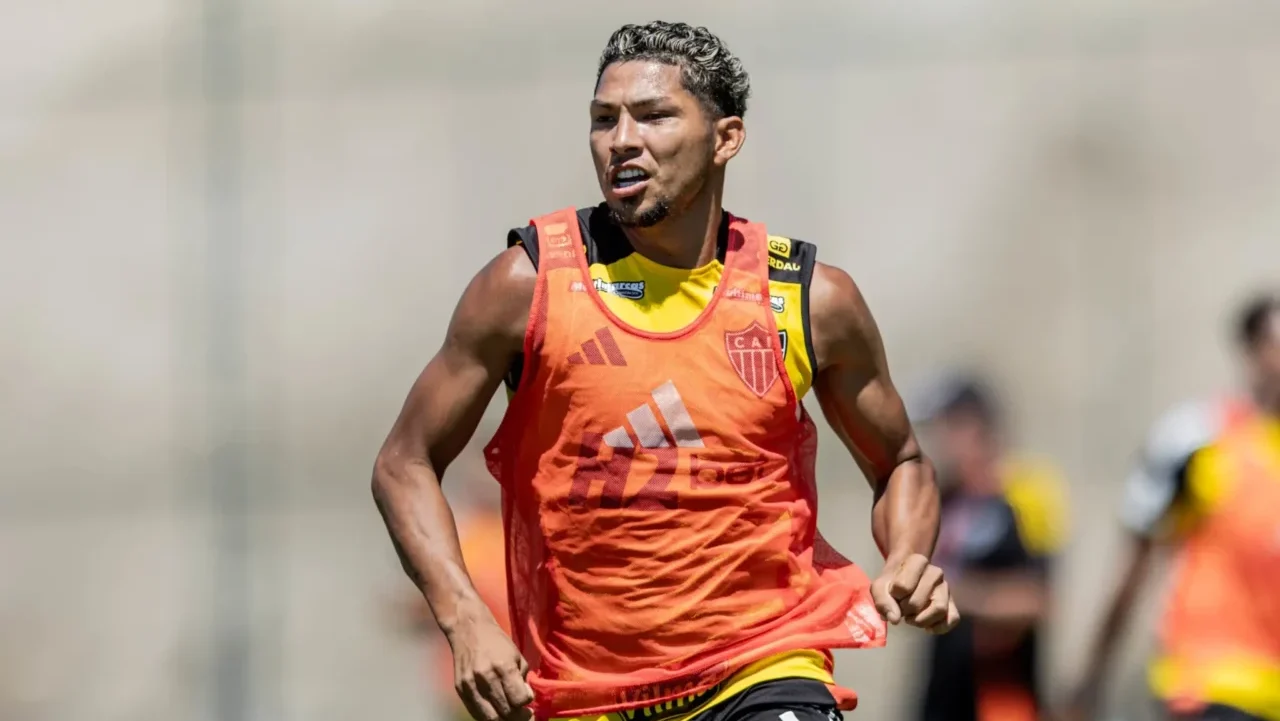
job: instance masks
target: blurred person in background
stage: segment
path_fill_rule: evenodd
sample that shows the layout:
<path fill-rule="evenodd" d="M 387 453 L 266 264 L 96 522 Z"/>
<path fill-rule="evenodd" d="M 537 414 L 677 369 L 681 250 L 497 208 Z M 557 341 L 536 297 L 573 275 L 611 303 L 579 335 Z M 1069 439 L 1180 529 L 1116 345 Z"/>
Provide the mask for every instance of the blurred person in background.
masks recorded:
<path fill-rule="evenodd" d="M 1148 682 L 1170 718 L 1181 719 L 1280 721 L 1280 295 L 1268 295 L 1245 306 L 1234 328 L 1251 392 L 1247 398 L 1228 397 L 1176 407 L 1157 420 L 1147 439 L 1140 464 L 1127 482 L 1121 518 L 1129 539 L 1128 559 L 1093 646 L 1082 681 L 1073 698 L 1072 718 L 1095 717 L 1114 652 L 1126 627 L 1158 542 L 1176 543 L 1175 565 L 1159 634 L 1159 650 L 1149 666 Z"/>
<path fill-rule="evenodd" d="M 938 489 L 889 374 L 879 330 L 849 275 L 815 260 L 815 248 L 723 211 L 725 168 L 743 146 L 749 81 L 740 61 L 707 29 L 658 21 L 615 31 L 602 54 L 590 109 L 590 147 L 605 203 L 593 208 L 557 211 L 512 232 L 505 250 L 475 277 L 456 308 L 442 348 L 419 376 L 375 464 L 373 492 L 405 569 L 423 593 L 452 648 L 459 695 L 476 718 L 664 719 L 826 721 L 853 706 L 854 695 L 833 682 L 831 649 L 883 645 L 887 620 L 945 633 L 959 618 L 941 570 L 930 563 L 938 522 Z M 485 453 L 502 486 L 513 641 L 482 602 L 465 567 L 439 478 L 469 439 L 503 377 L 513 392 L 502 424 Z M 816 530 L 816 427 L 799 401 L 810 388 L 874 489 L 873 536 L 887 561 L 874 582 L 826 544 Z"/>
<path fill-rule="evenodd" d="M 1057 468 L 1048 462 L 1006 451 L 1001 410 L 993 393 L 982 381 L 965 373 L 945 376 L 922 401 L 920 412 L 932 456 L 938 458 L 943 518 L 934 560 L 944 569 L 963 619 L 954 632 L 932 639 L 927 665 L 928 674 L 919 717 L 923 721 L 1037 721 L 1043 710 L 1038 667 L 1041 640 L 1050 610 L 1052 563 L 1064 543 L 1067 512 L 1065 488 Z"/>

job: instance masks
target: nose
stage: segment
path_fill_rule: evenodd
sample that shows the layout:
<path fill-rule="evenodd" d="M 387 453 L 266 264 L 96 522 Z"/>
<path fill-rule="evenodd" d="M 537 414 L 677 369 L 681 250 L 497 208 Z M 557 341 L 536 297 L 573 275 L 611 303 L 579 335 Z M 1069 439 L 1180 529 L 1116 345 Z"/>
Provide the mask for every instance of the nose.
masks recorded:
<path fill-rule="evenodd" d="M 610 146 L 611 153 L 615 156 L 627 157 L 638 153 L 640 146 L 639 126 L 628 112 L 621 112 L 613 129 Z"/>

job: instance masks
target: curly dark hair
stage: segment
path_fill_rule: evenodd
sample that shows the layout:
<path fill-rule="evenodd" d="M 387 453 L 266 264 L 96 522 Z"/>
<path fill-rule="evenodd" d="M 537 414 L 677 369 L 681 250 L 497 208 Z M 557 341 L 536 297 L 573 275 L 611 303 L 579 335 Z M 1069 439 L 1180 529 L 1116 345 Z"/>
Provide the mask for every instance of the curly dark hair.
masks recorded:
<path fill-rule="evenodd" d="M 601 56 L 598 67 L 597 85 L 605 69 L 613 63 L 637 60 L 650 60 L 679 67 L 684 88 L 698 98 L 715 117 L 745 116 L 750 90 L 749 77 L 739 59 L 731 53 L 723 41 L 704 27 L 696 27 L 683 23 L 656 21 L 643 25 L 626 24 L 611 35 Z"/>

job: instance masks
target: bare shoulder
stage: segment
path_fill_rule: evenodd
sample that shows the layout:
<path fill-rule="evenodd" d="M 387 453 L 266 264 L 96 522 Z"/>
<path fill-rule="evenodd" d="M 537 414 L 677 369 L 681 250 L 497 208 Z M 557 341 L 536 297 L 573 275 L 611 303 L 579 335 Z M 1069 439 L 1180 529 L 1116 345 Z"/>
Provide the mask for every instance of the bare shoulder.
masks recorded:
<path fill-rule="evenodd" d="M 866 360 L 880 352 L 881 339 L 873 317 L 862 293 L 848 273 L 837 267 L 819 262 L 815 265 L 809 291 L 810 299 L 811 329 L 819 371 L 833 365 L 856 360 Z"/>
<path fill-rule="evenodd" d="M 470 282 L 459 301 L 452 318 L 446 340 L 446 347 L 462 345 L 486 356 L 504 356 L 517 353 L 521 350 L 537 281 L 537 272 L 524 249 L 520 247 L 512 247 L 501 252 L 482 268 Z"/>
<path fill-rule="evenodd" d="M 518 299 L 532 300 L 537 278 L 537 272 L 523 247 L 515 246 L 506 249 L 489 261 L 477 274 L 473 284 L 479 284 L 494 295 L 494 300 L 499 300 L 499 296 L 514 296 Z"/>

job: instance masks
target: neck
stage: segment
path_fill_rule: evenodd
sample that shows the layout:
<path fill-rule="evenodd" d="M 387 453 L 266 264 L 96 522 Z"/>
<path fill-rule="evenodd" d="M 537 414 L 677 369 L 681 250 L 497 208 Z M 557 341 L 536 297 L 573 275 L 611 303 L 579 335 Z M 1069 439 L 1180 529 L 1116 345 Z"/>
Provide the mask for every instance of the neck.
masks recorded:
<path fill-rule="evenodd" d="M 637 252 L 656 263 L 675 268 L 691 269 L 701 267 L 711 262 L 716 256 L 718 234 L 722 216 L 721 192 L 711 191 L 701 195 L 686 207 L 675 211 L 659 224 L 646 228 L 624 228 L 623 232 Z"/>

